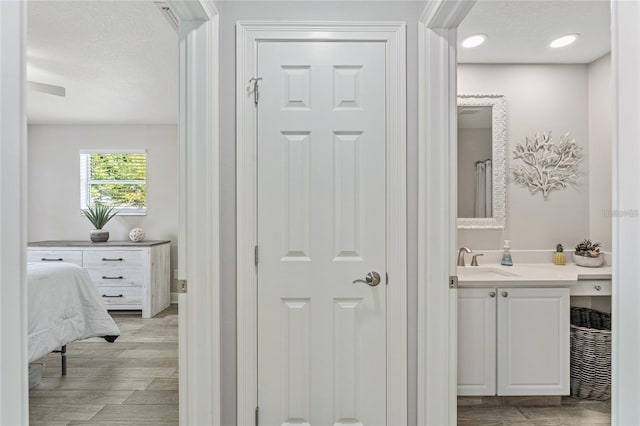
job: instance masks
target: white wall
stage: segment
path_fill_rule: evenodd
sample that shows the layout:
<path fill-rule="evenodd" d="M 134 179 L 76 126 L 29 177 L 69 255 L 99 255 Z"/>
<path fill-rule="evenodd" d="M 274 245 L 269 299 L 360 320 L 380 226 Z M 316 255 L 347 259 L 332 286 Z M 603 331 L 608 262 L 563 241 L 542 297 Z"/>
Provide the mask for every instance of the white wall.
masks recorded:
<path fill-rule="evenodd" d="M 504 230 L 458 230 L 458 245 L 478 249 L 500 249 L 504 239 L 511 239 L 513 249 L 546 249 L 553 250 L 558 242 L 570 248 L 589 235 L 589 145 L 588 74 L 587 65 L 505 65 L 465 64 L 458 67 L 458 94 L 498 94 L 506 96 L 507 106 L 507 223 Z M 526 187 L 514 184 L 510 170 L 514 165 L 512 152 L 515 146 L 523 141 L 525 136 L 550 130 L 556 142 L 560 136 L 568 131 L 583 149 L 584 159 L 581 165 L 582 176 L 578 188 L 571 187 L 551 193 L 546 202 L 540 192 L 531 195 Z"/>
<path fill-rule="evenodd" d="M 338 1 L 296 1 L 286 2 L 242 1 L 236 2 L 224 1 L 220 3 L 221 21 L 221 70 L 220 92 L 221 98 L 221 168 L 220 172 L 221 192 L 221 271 L 222 375 L 222 425 L 232 425 L 236 423 L 236 287 L 235 156 L 235 26 L 237 20 L 327 21 L 403 21 L 407 23 L 407 74 L 408 130 L 407 134 L 408 178 L 408 301 L 409 345 L 408 349 L 409 379 L 408 387 L 409 407 L 409 424 L 416 424 L 417 376 L 417 203 L 417 60 L 417 20 L 424 7 L 424 1 L 358 1 L 354 2 Z"/>
<path fill-rule="evenodd" d="M 116 216 L 104 228 L 110 232 L 110 240 L 128 240 L 129 231 L 138 226 L 144 229 L 148 240 L 171 239 L 171 258 L 172 270 L 177 267 L 177 129 L 175 125 L 29 125 L 28 130 L 28 241 L 53 240 L 88 240 L 92 225 L 80 212 L 80 183 L 79 150 L 84 149 L 147 149 L 147 216 Z M 176 291 L 176 285 L 172 277 L 172 292 Z"/>
<path fill-rule="evenodd" d="M 611 190 L 612 186 L 611 127 L 611 55 L 609 54 L 588 65 L 589 102 L 589 148 L 590 152 L 589 171 L 589 177 L 590 197 L 589 201 L 590 221 L 589 225 L 591 238 L 602 243 L 603 247 L 606 251 L 611 251 L 611 217 L 607 214 L 612 208 Z"/>

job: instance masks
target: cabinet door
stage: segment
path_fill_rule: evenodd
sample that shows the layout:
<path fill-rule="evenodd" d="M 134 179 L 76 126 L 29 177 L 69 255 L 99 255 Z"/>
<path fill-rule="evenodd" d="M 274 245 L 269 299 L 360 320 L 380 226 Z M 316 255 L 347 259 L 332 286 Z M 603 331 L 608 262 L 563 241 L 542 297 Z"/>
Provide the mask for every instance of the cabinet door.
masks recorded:
<path fill-rule="evenodd" d="M 458 366 L 457 370 L 458 384 L 458 395 L 495 395 L 496 391 L 496 289 L 479 288 L 458 289 L 458 322 L 457 326 L 458 334 Z"/>
<path fill-rule="evenodd" d="M 498 290 L 498 395 L 569 395 L 569 288 L 510 288 Z"/>

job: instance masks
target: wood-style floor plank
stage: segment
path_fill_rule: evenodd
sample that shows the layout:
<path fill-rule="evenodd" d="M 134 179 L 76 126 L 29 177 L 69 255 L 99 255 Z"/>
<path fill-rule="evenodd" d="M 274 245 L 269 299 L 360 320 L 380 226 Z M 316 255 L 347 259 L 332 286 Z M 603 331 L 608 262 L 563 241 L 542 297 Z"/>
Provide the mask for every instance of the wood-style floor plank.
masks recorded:
<path fill-rule="evenodd" d="M 30 391 L 30 426 L 37 426 L 108 426 L 178 426 L 178 375 L 177 306 L 173 305 L 152 319 L 142 319 L 139 312 L 111 312 L 123 335 L 112 344 L 96 338 L 68 345 L 68 370 L 66 378 L 60 376 L 60 354 L 49 354 L 38 361 L 45 363 L 41 384 Z"/>
<path fill-rule="evenodd" d="M 559 404 L 554 401 L 550 405 L 545 405 L 543 400 L 537 401 L 543 405 L 532 405 L 535 400 L 531 398 L 515 397 L 511 399 L 507 399 L 496 397 L 466 397 L 458 404 L 458 426 L 492 426 L 496 425 L 505 426 L 556 426 L 579 425 L 591 426 L 611 424 L 611 406 L 610 401 L 594 401 L 568 397 L 562 397 Z"/>

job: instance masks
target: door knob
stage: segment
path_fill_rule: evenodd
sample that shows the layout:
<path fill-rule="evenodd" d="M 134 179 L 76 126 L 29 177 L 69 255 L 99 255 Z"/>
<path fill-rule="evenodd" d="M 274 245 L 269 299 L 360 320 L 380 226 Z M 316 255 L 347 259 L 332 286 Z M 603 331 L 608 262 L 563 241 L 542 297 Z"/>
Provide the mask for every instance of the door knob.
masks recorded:
<path fill-rule="evenodd" d="M 380 274 L 374 271 L 372 271 L 367 274 L 364 280 L 360 279 L 354 280 L 353 283 L 363 283 L 373 287 L 378 285 L 381 281 L 381 279 Z"/>

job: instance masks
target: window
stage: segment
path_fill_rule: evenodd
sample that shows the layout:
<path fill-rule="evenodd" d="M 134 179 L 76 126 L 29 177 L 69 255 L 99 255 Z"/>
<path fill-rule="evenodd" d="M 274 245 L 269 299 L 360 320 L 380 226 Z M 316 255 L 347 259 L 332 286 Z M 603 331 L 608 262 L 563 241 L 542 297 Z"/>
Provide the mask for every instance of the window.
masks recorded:
<path fill-rule="evenodd" d="M 113 151 L 102 150 L 98 151 L 80 151 L 81 200 L 81 209 L 85 209 L 89 205 L 94 205 L 98 202 L 114 207 L 118 210 L 119 214 L 140 215 L 146 214 L 146 151 L 142 150 Z"/>

